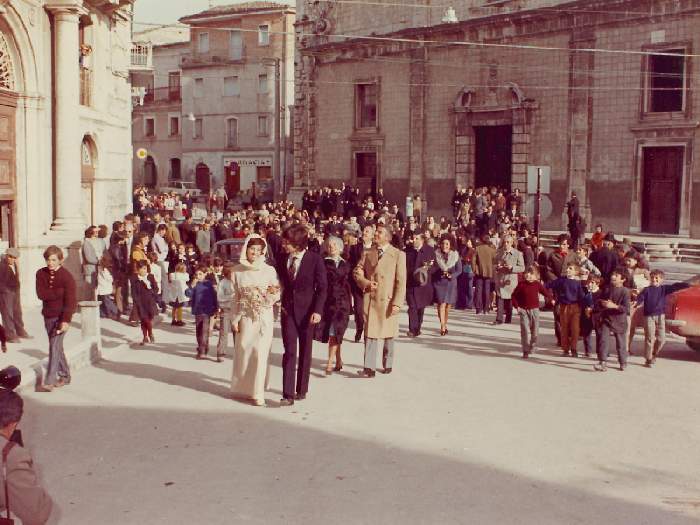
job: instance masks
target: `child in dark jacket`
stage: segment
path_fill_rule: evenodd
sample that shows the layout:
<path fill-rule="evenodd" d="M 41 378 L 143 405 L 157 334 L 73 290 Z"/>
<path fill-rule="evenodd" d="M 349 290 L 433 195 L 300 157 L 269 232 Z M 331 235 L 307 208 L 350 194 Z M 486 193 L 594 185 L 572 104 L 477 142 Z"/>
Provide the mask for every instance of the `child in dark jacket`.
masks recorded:
<path fill-rule="evenodd" d="M 197 359 L 204 359 L 204 356 L 208 354 L 211 317 L 216 313 L 218 309 L 217 292 L 212 282 L 206 278 L 207 271 L 207 267 L 201 266 L 196 269 L 194 277 L 189 287 L 186 291 L 186 295 L 191 298 L 191 305 L 192 313 L 195 317 L 196 325 L 197 349 Z"/>
<path fill-rule="evenodd" d="M 601 292 L 600 287 L 603 279 L 599 276 L 591 275 L 585 283 L 587 293 L 584 301 L 585 305 L 581 312 L 580 329 L 580 334 L 583 340 L 585 357 L 589 357 L 595 350 L 593 344 L 594 324 L 593 307 L 595 303 L 601 299 Z"/>
<path fill-rule="evenodd" d="M 513 308 L 517 309 L 520 318 L 521 344 L 523 354 L 523 358 L 527 359 L 531 353 L 535 353 L 538 336 L 539 324 L 539 296 L 543 295 L 547 301 L 551 301 L 551 293 L 541 284 L 539 269 L 537 265 L 530 265 L 526 270 L 524 274 L 524 280 L 519 283 L 512 294 L 512 300 Z"/>
<path fill-rule="evenodd" d="M 636 301 L 637 307 L 643 303 L 645 343 L 645 366 L 649 368 L 655 363 L 657 357 L 665 343 L 665 321 L 666 299 L 667 295 L 689 287 L 692 283 L 684 282 L 667 285 L 662 285 L 665 275 L 662 270 L 653 270 L 650 274 L 650 285 L 642 290 Z"/>
<path fill-rule="evenodd" d="M 592 298 L 593 302 L 594 325 L 596 332 L 596 345 L 599 363 L 594 365 L 594 369 L 601 372 L 607 371 L 608 348 L 608 341 L 611 336 L 615 339 L 616 348 L 620 370 L 624 371 L 627 366 L 628 352 L 628 336 L 630 305 L 630 290 L 624 287 L 624 270 L 614 270 L 610 276 L 610 287 L 600 294 L 600 299 L 594 294 Z"/>
<path fill-rule="evenodd" d="M 585 298 L 585 291 L 579 279 L 578 281 L 579 267 L 574 263 L 568 263 L 565 269 L 565 275 L 547 283 L 546 287 L 552 290 L 556 299 L 556 306 L 561 326 L 560 331 L 563 356 L 571 355 L 578 358 L 577 348 L 577 341 L 579 337 L 581 308 L 584 304 Z"/>
<path fill-rule="evenodd" d="M 158 286 L 152 274 L 149 273 L 149 265 L 146 260 L 142 260 L 135 263 L 136 276 L 132 283 L 132 296 L 134 307 L 137 311 L 140 322 L 143 339 L 140 345 L 142 346 L 149 342 L 154 343 L 152 322 L 154 317 L 158 314 L 157 293 Z"/>

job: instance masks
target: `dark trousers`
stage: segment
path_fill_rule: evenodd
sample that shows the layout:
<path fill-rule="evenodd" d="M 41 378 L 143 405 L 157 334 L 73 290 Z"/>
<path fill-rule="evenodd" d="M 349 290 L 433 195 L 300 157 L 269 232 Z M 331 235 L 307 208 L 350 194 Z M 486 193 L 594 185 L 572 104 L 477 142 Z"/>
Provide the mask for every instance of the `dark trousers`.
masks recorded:
<path fill-rule="evenodd" d="M 21 309 L 18 291 L 5 291 L 0 294 L 0 313 L 2 316 L 2 320 L 6 333 L 8 339 L 13 339 L 26 334 L 23 322 Z"/>
<path fill-rule="evenodd" d="M 49 341 L 49 359 L 47 372 L 44 381 L 44 385 L 55 385 L 60 378 L 70 380 L 70 372 L 63 348 L 63 340 L 66 332 L 56 335 L 56 331 L 60 325 L 60 318 L 55 318 L 45 318 L 45 327 Z"/>
<path fill-rule="evenodd" d="M 356 330 L 359 333 L 363 332 L 364 326 L 364 321 L 363 302 L 364 300 L 362 291 L 352 288 L 353 304 L 353 308 Z"/>
<path fill-rule="evenodd" d="M 611 332 L 610 328 L 606 326 L 601 327 L 596 329 L 596 347 L 598 359 L 601 363 L 606 362 L 608 358 L 609 352 L 608 346 L 610 337 L 615 340 L 616 349 L 620 365 L 627 365 L 628 352 L 627 348 L 628 344 L 627 333 L 625 332 L 619 333 L 615 332 Z"/>
<path fill-rule="evenodd" d="M 293 399 L 295 394 L 305 395 L 308 391 L 312 354 L 312 349 L 314 326 L 303 323 L 298 324 L 293 317 L 283 312 L 281 318 L 282 337 L 284 349 L 282 364 L 283 370 L 283 397 L 287 399 Z M 297 354 L 299 363 L 297 368 Z"/>
<path fill-rule="evenodd" d="M 111 295 L 98 295 L 97 298 L 100 303 L 100 317 L 105 318 L 112 318 L 118 316 L 119 312 L 114 300 Z"/>
<path fill-rule="evenodd" d="M 409 332 L 416 334 L 420 333 L 423 321 L 425 308 L 418 308 L 414 305 L 409 304 L 408 311 Z"/>
<path fill-rule="evenodd" d="M 498 295 L 497 302 L 497 311 L 496 322 L 502 322 L 511 323 L 513 310 L 512 303 L 511 299 L 505 299 L 499 296 Z"/>
<path fill-rule="evenodd" d="M 474 273 L 463 273 L 458 276 L 457 280 L 458 294 L 456 306 L 457 309 L 472 309 L 474 306 Z"/>
<path fill-rule="evenodd" d="M 208 354 L 209 348 L 210 323 L 211 319 L 210 315 L 203 314 L 195 315 L 196 327 L 197 349 L 197 355 L 203 355 Z"/>
<path fill-rule="evenodd" d="M 475 276 L 475 291 L 474 304 L 476 313 L 485 313 L 489 311 L 491 302 L 491 293 L 493 284 L 493 280 L 487 277 Z"/>

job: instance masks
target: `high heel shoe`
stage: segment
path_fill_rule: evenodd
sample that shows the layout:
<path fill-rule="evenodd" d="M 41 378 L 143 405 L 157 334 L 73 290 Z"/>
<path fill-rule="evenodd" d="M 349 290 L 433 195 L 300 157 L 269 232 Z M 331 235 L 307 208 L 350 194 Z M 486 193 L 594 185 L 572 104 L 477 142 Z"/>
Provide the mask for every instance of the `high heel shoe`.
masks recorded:
<path fill-rule="evenodd" d="M 336 364 L 334 371 L 338 372 L 342 370 L 343 369 L 343 365 L 341 362 L 340 364 Z"/>
<path fill-rule="evenodd" d="M 447 330 L 445 329 L 441 329 L 440 332 L 440 336 L 445 336 L 447 332 Z"/>
<path fill-rule="evenodd" d="M 326 368 L 325 371 L 325 375 L 328 376 L 332 375 L 334 369 L 332 368 Z"/>

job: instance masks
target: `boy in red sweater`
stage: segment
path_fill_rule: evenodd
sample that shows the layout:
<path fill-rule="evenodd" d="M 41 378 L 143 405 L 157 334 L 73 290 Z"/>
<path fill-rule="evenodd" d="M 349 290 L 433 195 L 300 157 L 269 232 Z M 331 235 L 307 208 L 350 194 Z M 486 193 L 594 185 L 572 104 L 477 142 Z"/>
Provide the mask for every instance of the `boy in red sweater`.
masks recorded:
<path fill-rule="evenodd" d="M 538 335 L 539 325 L 539 294 L 543 295 L 547 301 L 551 301 L 552 297 L 550 291 L 545 288 L 540 281 L 540 274 L 537 265 L 531 265 L 526 270 L 524 276 L 525 280 L 521 281 L 515 289 L 512 295 L 512 307 L 517 309 L 520 319 L 521 339 L 521 343 L 523 354 L 523 358 L 527 359 L 531 353 L 535 352 Z"/>

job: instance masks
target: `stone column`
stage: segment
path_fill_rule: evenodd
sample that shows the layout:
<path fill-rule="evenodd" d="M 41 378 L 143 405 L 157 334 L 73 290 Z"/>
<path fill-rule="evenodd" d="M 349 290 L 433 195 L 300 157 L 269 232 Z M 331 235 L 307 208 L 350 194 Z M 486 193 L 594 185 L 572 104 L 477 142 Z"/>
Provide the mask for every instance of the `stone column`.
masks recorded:
<path fill-rule="evenodd" d="M 79 230 L 84 226 L 80 203 L 81 191 L 81 171 L 80 167 L 81 141 L 78 116 L 80 85 L 79 54 L 79 16 L 83 8 L 75 2 L 59 2 L 45 7 L 53 14 L 54 52 L 54 121 L 55 175 L 55 218 L 51 229 L 62 231 Z"/>
<path fill-rule="evenodd" d="M 91 342 L 89 358 L 92 363 L 101 360 L 102 343 L 101 336 L 101 321 L 99 309 L 100 305 L 100 301 L 79 301 L 81 320 L 81 330 L 82 340 Z"/>

